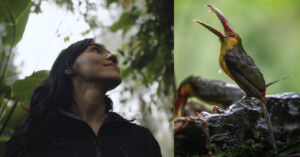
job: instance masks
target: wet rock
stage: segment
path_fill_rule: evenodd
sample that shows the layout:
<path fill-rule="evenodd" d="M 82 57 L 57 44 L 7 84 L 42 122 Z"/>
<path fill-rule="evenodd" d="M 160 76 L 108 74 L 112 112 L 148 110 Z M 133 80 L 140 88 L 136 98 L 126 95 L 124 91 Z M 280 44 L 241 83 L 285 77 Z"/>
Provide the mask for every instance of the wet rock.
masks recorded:
<path fill-rule="evenodd" d="M 185 118 L 181 118 L 174 121 L 174 129 L 175 153 L 174 151 L 175 157 L 197 156 L 202 157 L 211 157 L 212 155 L 210 144 L 209 140 L 210 142 L 208 127 L 206 122 L 202 120 L 196 119 Z"/>
<path fill-rule="evenodd" d="M 274 155 L 268 128 L 264 119 L 260 105 L 256 100 L 248 98 L 249 99 L 243 99 L 231 105 L 229 109 L 220 114 L 207 114 L 203 117 L 207 122 L 209 126 L 201 125 L 196 121 L 191 120 L 189 121 L 185 120 L 186 126 L 181 128 L 180 131 L 175 133 L 175 151 L 178 154 L 186 154 L 180 156 L 191 156 L 189 154 L 198 155 L 201 150 L 206 150 L 207 146 L 206 146 L 209 142 L 214 156 L 222 157 L 229 156 L 245 157 L 249 156 L 270 156 Z M 284 93 L 280 94 L 267 96 L 267 107 L 272 124 L 277 148 L 279 156 L 291 156 L 296 154 L 300 155 L 300 94 L 294 93 Z M 209 137 L 210 141 L 205 141 L 206 137 Z M 209 133 L 205 133 L 206 129 Z"/>
<path fill-rule="evenodd" d="M 272 154 L 273 150 L 269 133 L 268 128 L 262 114 L 261 108 L 257 101 L 248 99 L 244 99 L 232 105 L 223 114 L 215 114 L 204 116 L 209 125 L 210 140 L 212 148 L 212 151 L 220 156 L 264 156 L 268 154 Z M 300 95 L 296 93 L 284 93 L 280 94 L 267 96 L 267 107 L 272 124 L 275 138 L 279 153 L 285 151 L 279 148 L 289 145 L 300 138 Z"/>

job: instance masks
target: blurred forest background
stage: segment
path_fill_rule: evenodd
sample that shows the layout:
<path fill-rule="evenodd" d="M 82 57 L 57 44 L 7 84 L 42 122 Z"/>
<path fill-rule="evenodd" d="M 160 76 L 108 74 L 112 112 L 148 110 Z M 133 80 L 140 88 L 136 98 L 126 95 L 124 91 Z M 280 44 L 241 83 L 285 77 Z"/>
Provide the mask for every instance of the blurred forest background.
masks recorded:
<path fill-rule="evenodd" d="M 5 144 L 14 131 L 15 128 L 28 112 L 28 108 L 30 101 L 30 95 L 35 86 L 47 76 L 49 68 L 42 70 L 38 68 L 40 62 L 53 62 L 59 52 L 48 52 L 47 50 L 56 46 L 52 44 L 56 41 L 66 43 L 64 47 L 59 47 L 59 51 L 77 40 L 89 37 L 95 38 L 97 42 L 104 44 L 107 48 L 118 55 L 123 82 L 118 90 L 114 90 L 111 95 L 113 98 L 115 107 L 117 111 L 129 119 L 136 118 L 136 122 L 149 128 L 159 142 L 163 156 L 168 157 L 173 156 L 173 132 L 171 120 L 173 116 L 172 107 L 174 96 L 175 87 L 173 53 L 173 34 L 174 0 L 168 0 L 90 0 L 0 0 L 0 74 L 1 78 L 0 83 L 0 157 Z M 36 37 L 34 33 L 27 35 L 26 32 L 33 28 L 37 32 L 41 30 L 44 31 L 40 35 L 49 33 L 54 28 L 42 25 L 51 20 L 44 17 L 40 20 L 38 24 L 27 26 L 28 21 L 33 17 L 53 9 L 57 12 L 63 12 L 66 14 L 54 18 L 63 19 L 54 30 L 52 39 L 46 39 L 42 37 Z M 14 62 L 16 56 L 22 56 L 26 52 L 25 49 L 33 49 L 40 45 L 43 45 L 44 40 L 49 42 L 43 48 L 38 49 L 38 53 L 31 56 L 33 64 L 30 69 L 33 73 L 20 77 L 26 70 L 21 62 Z M 70 16 L 77 19 L 75 24 L 65 24 Z M 74 28 L 84 25 L 85 30 L 79 33 L 74 31 Z M 28 44 L 22 44 L 23 48 L 18 49 L 18 44 L 23 42 Z M 54 58 L 47 56 L 49 53 L 56 53 Z M 28 46 L 31 42 L 35 42 L 35 46 Z M 33 59 L 38 58 L 37 64 Z M 47 57 L 42 61 L 43 55 Z M 117 95 L 115 100 L 113 95 Z"/>
<path fill-rule="evenodd" d="M 223 33 L 223 29 L 222 25 L 214 13 L 209 12 L 209 8 L 203 5 L 209 4 L 213 5 L 219 9 L 226 16 L 234 30 L 239 34 L 242 39 L 244 48 L 249 55 L 254 59 L 255 63 L 261 70 L 267 83 L 288 76 L 294 77 L 279 82 L 267 88 L 267 95 L 288 92 L 296 92 L 300 93 L 300 60 L 300 1 L 296 0 L 282 1 L 284 0 L 262 0 L 241 1 L 231 0 L 190 0 L 186 1 L 180 0 L 175 0 L 174 15 L 174 56 L 176 81 L 177 87 L 188 75 L 200 76 L 204 78 L 216 80 L 221 80 L 235 84 L 221 69 L 218 62 L 220 49 L 220 43 L 218 37 L 199 24 L 193 21 L 195 19 L 202 21 L 212 26 Z"/>

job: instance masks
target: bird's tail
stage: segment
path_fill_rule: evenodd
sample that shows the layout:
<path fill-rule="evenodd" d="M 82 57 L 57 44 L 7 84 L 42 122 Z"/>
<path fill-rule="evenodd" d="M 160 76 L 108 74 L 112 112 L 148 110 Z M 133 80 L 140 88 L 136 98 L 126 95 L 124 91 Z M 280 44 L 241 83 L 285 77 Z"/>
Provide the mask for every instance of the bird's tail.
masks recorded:
<path fill-rule="evenodd" d="M 274 135 L 271 121 L 269 117 L 268 112 L 266 106 L 266 99 L 261 99 L 259 100 L 262 108 L 263 115 L 266 121 L 267 125 L 270 135 L 272 143 L 274 149 L 274 153 L 277 154 L 277 148 L 276 148 Z"/>
<path fill-rule="evenodd" d="M 287 78 L 292 78 L 294 76 L 289 76 L 282 78 L 271 82 L 267 84 L 266 83 L 266 87 L 270 87 L 269 86 L 274 84 L 282 80 L 289 79 Z"/>

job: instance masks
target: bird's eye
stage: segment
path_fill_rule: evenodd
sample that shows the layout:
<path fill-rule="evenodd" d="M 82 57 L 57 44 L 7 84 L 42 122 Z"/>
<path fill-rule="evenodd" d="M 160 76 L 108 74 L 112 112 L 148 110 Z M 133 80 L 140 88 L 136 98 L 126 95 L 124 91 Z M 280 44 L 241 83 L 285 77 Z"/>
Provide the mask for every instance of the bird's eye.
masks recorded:
<path fill-rule="evenodd" d="M 229 32 L 229 36 L 233 36 L 234 33 L 231 31 Z"/>

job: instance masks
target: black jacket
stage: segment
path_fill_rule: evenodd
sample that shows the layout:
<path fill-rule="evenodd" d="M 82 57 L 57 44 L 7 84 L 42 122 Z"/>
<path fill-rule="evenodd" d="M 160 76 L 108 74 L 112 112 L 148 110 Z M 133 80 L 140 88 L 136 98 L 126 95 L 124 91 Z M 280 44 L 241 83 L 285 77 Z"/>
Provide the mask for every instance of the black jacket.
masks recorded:
<path fill-rule="evenodd" d="M 97 153 L 101 155 L 101 157 L 160 157 L 161 155 L 160 148 L 157 142 L 149 130 L 141 126 L 132 123 L 122 117 L 116 113 L 112 112 L 109 112 L 99 131 L 98 136 L 96 136 L 88 124 L 75 114 L 68 112 L 60 111 L 57 122 L 50 135 L 47 136 L 42 144 L 28 148 L 24 151 L 24 157 L 97 157 Z"/>

